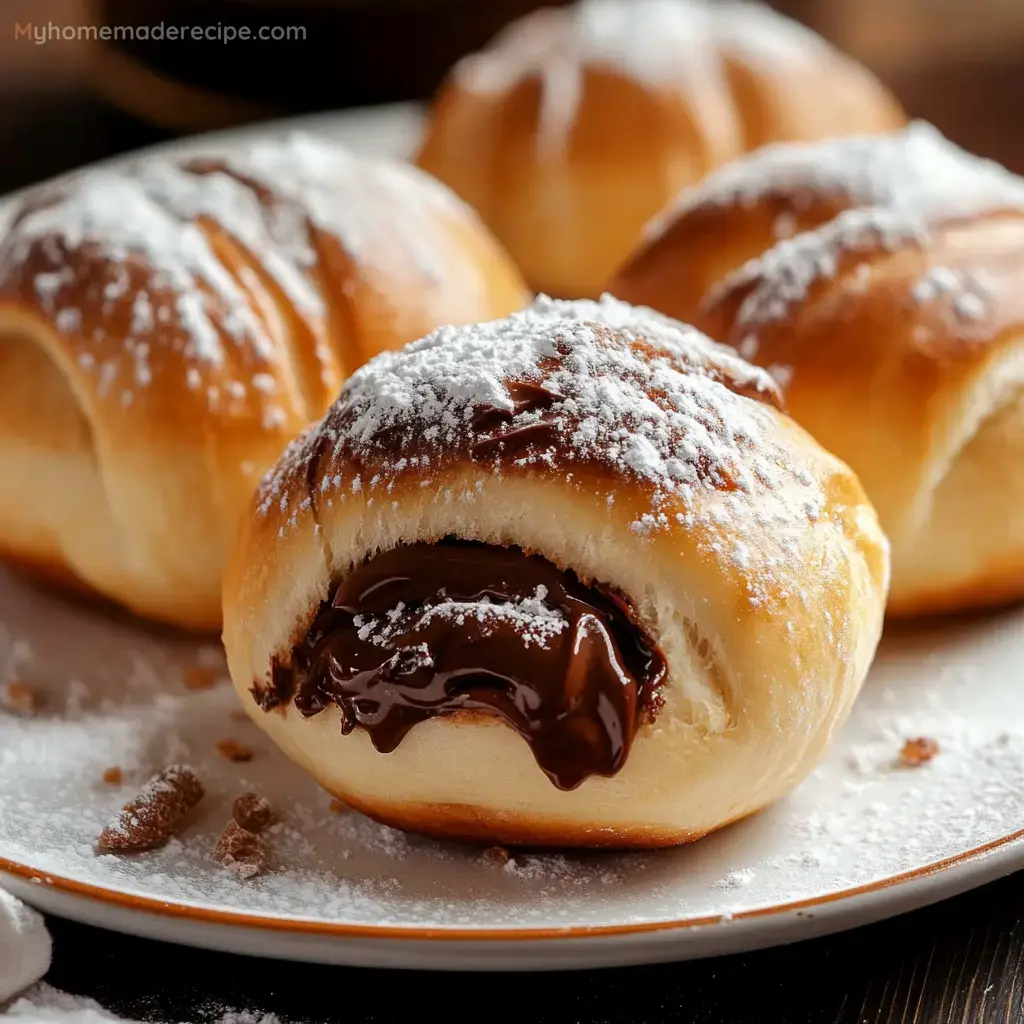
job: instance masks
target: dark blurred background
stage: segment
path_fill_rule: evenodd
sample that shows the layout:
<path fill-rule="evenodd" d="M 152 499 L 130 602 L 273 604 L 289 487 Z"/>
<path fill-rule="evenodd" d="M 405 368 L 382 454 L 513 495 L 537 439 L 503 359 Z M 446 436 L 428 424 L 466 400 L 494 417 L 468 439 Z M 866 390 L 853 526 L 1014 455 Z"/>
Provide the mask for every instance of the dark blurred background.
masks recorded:
<path fill-rule="evenodd" d="M 97 158 L 178 134 L 288 114 L 427 97 L 456 58 L 484 43 L 504 22 L 540 4 L 526 0 L 45 0 L 0 0 L 0 192 Z M 1024 171 L 1024 0 L 777 0 L 774 6 L 809 25 L 875 70 L 893 89 L 912 115 L 928 119 L 961 145 Z M 52 38 L 67 26 L 160 24 L 305 27 L 305 39 L 226 44 L 222 42 L 102 42 Z M 26 25 L 48 37 L 42 43 L 24 30 Z"/>

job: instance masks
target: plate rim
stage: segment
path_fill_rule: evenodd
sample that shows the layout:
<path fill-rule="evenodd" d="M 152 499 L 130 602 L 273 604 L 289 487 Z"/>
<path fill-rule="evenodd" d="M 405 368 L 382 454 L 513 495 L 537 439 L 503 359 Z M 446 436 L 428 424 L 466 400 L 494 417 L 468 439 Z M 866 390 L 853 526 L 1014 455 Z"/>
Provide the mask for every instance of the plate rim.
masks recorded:
<path fill-rule="evenodd" d="M 591 940 L 661 936 L 666 942 L 713 925 L 780 924 L 794 917 L 812 918 L 818 908 L 828 908 L 830 921 L 854 910 L 866 896 L 886 903 L 882 895 L 909 887 L 910 893 L 929 880 L 948 879 L 951 884 L 932 898 L 912 902 L 916 906 L 934 902 L 992 880 L 988 878 L 957 887 L 954 882 L 993 855 L 1008 854 L 1016 847 L 1024 846 L 1024 827 L 934 861 L 853 886 L 733 912 L 615 924 L 590 924 L 511 927 L 369 924 L 223 908 L 147 895 L 141 892 L 83 881 L 0 856 L 0 884 L 6 875 L 87 906 L 103 908 L 128 916 L 147 915 L 161 921 L 177 921 L 204 929 L 237 929 L 268 937 L 350 940 L 407 945 L 426 942 L 450 949 L 459 943 L 482 942 L 492 949 L 505 944 L 520 950 L 532 943 L 582 945 Z M 257 122 L 228 129 L 216 129 L 133 149 L 66 171 L 0 196 L 0 213 L 33 188 L 44 187 L 89 168 L 117 165 L 159 152 L 169 156 L 209 145 L 234 142 L 276 131 L 316 130 L 344 123 L 384 118 L 415 119 L 422 116 L 426 106 L 413 100 Z M 999 857 L 995 877 L 1024 867 L 1024 858 Z M 867 916 L 865 922 L 905 912 L 898 906 L 893 912 Z M 741 941 L 734 951 L 762 948 Z M 840 925 L 827 931 L 841 931 L 854 925 Z M 623 962 L 656 962 L 654 958 Z"/>
<path fill-rule="evenodd" d="M 363 924 L 295 916 L 257 914 L 240 909 L 230 910 L 153 897 L 107 887 L 51 873 L 0 856 L 0 872 L 75 898 L 165 918 L 183 919 L 200 925 L 255 929 L 264 934 L 288 934 L 325 938 L 418 941 L 510 943 L 634 936 L 673 931 L 684 932 L 709 926 L 787 917 L 835 904 L 848 905 L 859 898 L 926 880 L 972 864 L 1024 841 L 1023 828 L 928 864 L 854 886 L 809 897 L 734 912 L 651 921 L 603 925 L 577 925 L 511 928 L 475 928 L 434 926 Z"/>

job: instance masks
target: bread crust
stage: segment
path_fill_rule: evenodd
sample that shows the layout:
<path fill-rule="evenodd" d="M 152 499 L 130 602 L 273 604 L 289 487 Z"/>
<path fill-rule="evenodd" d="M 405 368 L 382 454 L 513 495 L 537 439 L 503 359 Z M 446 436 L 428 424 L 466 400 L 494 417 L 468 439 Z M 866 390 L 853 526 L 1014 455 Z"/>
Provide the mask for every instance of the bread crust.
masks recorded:
<path fill-rule="evenodd" d="M 1024 406 L 1024 301 L 1019 254 L 1024 237 L 1024 181 L 954 148 L 924 124 L 887 138 L 774 148 L 723 170 L 665 212 L 651 228 L 651 236 L 608 285 L 616 295 L 688 320 L 778 375 L 791 415 L 857 472 L 893 545 L 892 616 L 909 616 L 999 604 L 1024 596 L 1024 536 L 1019 509 L 1024 498 Z"/>
<path fill-rule="evenodd" d="M 485 842 L 656 847 L 687 841 L 761 808 L 795 785 L 817 763 L 856 697 L 878 642 L 888 574 L 888 547 L 855 476 L 773 406 L 771 382 L 719 348 L 618 303 L 544 303 L 510 321 L 426 339 L 359 371 L 321 425 L 298 441 L 266 481 L 243 525 L 224 578 L 224 639 L 232 678 L 253 720 L 330 791 L 391 825 Z M 611 778 L 592 776 L 571 792 L 554 788 L 523 739 L 502 721 L 481 714 L 437 717 L 415 726 L 392 753 L 380 754 L 360 727 L 343 737 L 336 707 L 305 718 L 290 704 L 262 712 L 251 692 L 266 685 L 274 658 L 287 663 L 332 585 L 377 551 L 450 536 L 521 548 L 624 593 L 669 665 L 661 709 L 641 727 L 624 767 Z M 500 380 L 502 389 L 539 373 L 566 398 L 543 414 L 557 440 L 496 459 L 478 454 L 492 427 L 459 410 L 474 408 L 472 381 Z M 692 468 L 665 466 L 665 476 L 607 442 L 625 424 Z M 609 432 L 596 448 L 580 440 L 592 401 Z M 723 424 L 719 448 L 701 424 Z M 644 395 L 663 404 L 638 414 Z M 427 462 L 416 438 L 431 437 Z M 525 414 L 509 431 L 535 421 Z M 616 401 L 614 380 L 626 390 Z"/>
<path fill-rule="evenodd" d="M 207 630 L 220 626 L 220 572 L 242 508 L 263 474 L 299 430 L 324 412 L 348 373 L 377 352 L 403 344 L 438 325 L 504 314 L 527 302 L 525 287 L 508 258 L 464 204 L 416 169 L 357 158 L 333 142 L 299 135 L 242 146 L 207 158 L 146 157 L 122 169 L 94 168 L 28 194 L 11 216 L 0 250 L 0 531 L 5 554 L 80 581 L 141 615 Z"/>
<path fill-rule="evenodd" d="M 870 73 L 800 25 L 756 4 L 709 5 L 701 0 L 586 0 L 565 10 L 540 10 L 511 25 L 482 51 L 463 60 L 447 78 L 434 101 L 417 161 L 472 204 L 506 246 L 535 290 L 567 297 L 599 295 L 611 274 L 634 247 L 645 223 L 682 189 L 738 155 L 771 141 L 812 139 L 854 132 L 886 132 L 907 120 L 898 103 Z"/>

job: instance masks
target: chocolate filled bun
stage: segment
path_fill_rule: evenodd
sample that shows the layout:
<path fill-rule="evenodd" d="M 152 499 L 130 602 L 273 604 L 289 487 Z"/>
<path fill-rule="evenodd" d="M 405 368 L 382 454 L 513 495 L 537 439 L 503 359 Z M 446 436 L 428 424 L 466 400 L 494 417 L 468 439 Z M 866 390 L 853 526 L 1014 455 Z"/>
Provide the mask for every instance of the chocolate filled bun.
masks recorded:
<path fill-rule="evenodd" d="M 752 812 L 789 790 L 816 764 L 858 693 L 878 642 L 888 579 L 888 547 L 855 476 L 782 413 L 772 378 L 689 327 L 615 300 L 560 302 L 541 297 L 529 310 L 491 323 L 441 329 L 396 353 L 383 353 L 353 375 L 324 419 L 294 442 L 258 490 L 227 567 L 224 584 L 224 638 L 234 684 L 254 721 L 332 793 L 383 822 L 435 835 L 514 844 L 640 847 L 684 843 Z"/>

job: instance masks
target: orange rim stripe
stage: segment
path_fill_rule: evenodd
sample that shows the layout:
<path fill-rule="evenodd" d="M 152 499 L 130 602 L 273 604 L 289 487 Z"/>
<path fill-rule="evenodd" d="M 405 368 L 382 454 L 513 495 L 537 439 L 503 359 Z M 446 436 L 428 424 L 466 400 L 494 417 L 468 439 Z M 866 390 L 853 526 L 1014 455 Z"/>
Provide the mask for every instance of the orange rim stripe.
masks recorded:
<path fill-rule="evenodd" d="M 50 874 L 0 857 L 0 872 L 45 885 L 69 894 L 120 907 L 166 917 L 183 918 L 202 923 L 329 937 L 395 940 L 495 941 L 502 942 L 631 935 L 708 926 L 730 920 L 750 920 L 809 910 L 841 900 L 876 892 L 908 882 L 918 880 L 968 862 L 1024 838 L 1024 828 L 1009 835 L 925 866 L 879 880 L 824 895 L 729 915 L 718 915 L 634 924 L 511 929 L 452 929 L 428 927 L 361 925 L 272 917 L 193 906 L 124 893 Z"/>

